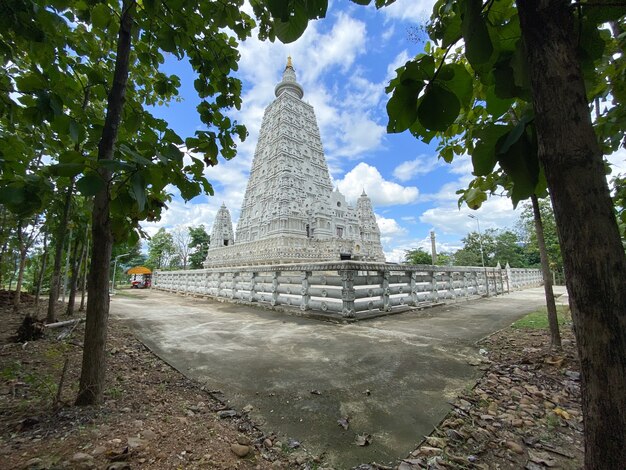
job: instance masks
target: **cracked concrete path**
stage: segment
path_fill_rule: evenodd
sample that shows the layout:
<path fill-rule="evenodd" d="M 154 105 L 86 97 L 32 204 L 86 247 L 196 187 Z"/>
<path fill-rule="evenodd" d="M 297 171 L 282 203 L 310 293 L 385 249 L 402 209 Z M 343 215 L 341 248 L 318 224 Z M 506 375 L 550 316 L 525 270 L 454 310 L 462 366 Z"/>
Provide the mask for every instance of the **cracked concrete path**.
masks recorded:
<path fill-rule="evenodd" d="M 339 325 L 293 316 L 260 308 L 173 295 L 157 291 L 125 291 L 111 300 L 111 314 L 116 318 L 131 322 L 137 336 L 160 357 L 188 376 L 206 384 L 209 389 L 219 389 L 236 409 L 252 404 L 251 416 L 267 430 L 279 433 L 283 441 L 293 437 L 314 454 L 325 453 L 327 460 L 340 470 L 366 462 L 390 463 L 406 456 L 414 447 L 449 412 L 451 400 L 464 388 L 472 385 L 481 372 L 468 364 L 468 359 L 478 357 L 475 342 L 486 335 L 510 325 L 513 321 L 545 304 L 542 287 L 491 298 L 456 303 L 419 311 L 412 311 L 353 324 Z M 373 435 L 372 444 L 365 448 L 354 445 L 355 435 L 364 433 Z M 337 424 L 338 419 L 349 416 L 350 428 L 346 431 Z M 556 288 L 558 293 L 565 293 L 564 288 Z"/>

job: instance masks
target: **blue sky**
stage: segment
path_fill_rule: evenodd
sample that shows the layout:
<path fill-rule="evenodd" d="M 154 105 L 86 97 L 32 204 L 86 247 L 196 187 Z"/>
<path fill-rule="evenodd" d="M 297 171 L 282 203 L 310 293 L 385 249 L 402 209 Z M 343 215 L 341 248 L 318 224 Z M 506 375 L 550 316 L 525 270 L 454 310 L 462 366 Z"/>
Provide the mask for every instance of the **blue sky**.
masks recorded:
<path fill-rule="evenodd" d="M 304 100 L 314 106 L 332 181 L 350 201 L 355 201 L 364 187 L 372 200 L 381 232 L 383 247 L 388 261 L 401 261 L 405 250 L 418 247 L 429 247 L 429 231 L 435 230 L 439 252 L 460 249 L 462 236 L 476 229 L 476 221 L 467 217 L 470 213 L 479 216 L 481 229 L 514 227 L 519 215 L 508 198 L 492 197 L 477 212 L 464 207 L 458 208 L 456 190 L 465 187 L 472 178 L 470 158 L 458 158 L 451 165 L 437 159 L 436 142 L 426 145 L 409 134 L 387 134 L 386 96 L 384 89 L 396 69 L 422 50 L 423 44 L 409 40 L 409 29 L 424 23 L 432 10 L 432 1 L 398 0 L 390 7 L 377 11 L 372 7 L 361 7 L 345 0 L 331 2 L 326 19 L 310 23 L 306 32 L 297 42 L 288 45 L 259 41 L 253 37 L 240 45 L 241 58 L 237 75 L 243 82 L 243 102 L 241 111 L 229 113 L 248 128 L 249 137 L 238 145 L 238 156 L 205 171 L 215 190 L 215 197 L 200 196 L 185 205 L 173 190 L 175 197 L 160 222 L 142 225 L 151 235 L 161 227 L 169 229 L 179 225 L 204 225 L 209 231 L 221 202 L 226 202 L 236 225 L 246 185 L 264 109 L 274 98 L 274 87 L 280 80 L 288 55 L 292 57 L 298 80 L 305 90 Z M 181 136 L 187 137 L 203 127 L 195 110 L 198 99 L 193 88 L 193 75 L 187 64 L 170 57 L 163 71 L 180 75 L 182 101 L 157 110 L 156 114 L 165 118 Z M 623 173 L 626 153 L 622 151 L 612 157 Z"/>

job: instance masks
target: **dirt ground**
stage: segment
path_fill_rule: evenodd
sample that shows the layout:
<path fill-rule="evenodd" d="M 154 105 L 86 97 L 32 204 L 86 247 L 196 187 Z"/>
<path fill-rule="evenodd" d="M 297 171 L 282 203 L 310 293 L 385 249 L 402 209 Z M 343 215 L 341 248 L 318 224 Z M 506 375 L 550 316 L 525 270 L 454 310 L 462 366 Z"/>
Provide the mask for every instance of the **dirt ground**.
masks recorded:
<path fill-rule="evenodd" d="M 538 470 L 547 468 L 578 469 L 583 467 L 584 451 L 579 368 L 571 322 L 566 322 L 561 328 L 563 351 L 557 354 L 551 353 L 548 348 L 550 337 L 546 329 L 522 329 L 506 328 L 479 342 L 480 351 L 484 358 L 479 366 L 485 374 L 472 389 L 468 390 L 453 403 L 453 409 L 441 423 L 399 467 L 400 470 L 457 468 Z"/>
<path fill-rule="evenodd" d="M 58 335 L 72 328 L 48 329 L 43 339 L 19 344 L 12 339 L 26 312 L 34 309 L 32 297 L 24 296 L 21 314 L 13 313 L 9 293 L 0 292 L 0 461 L 6 469 L 136 469 L 244 469 L 248 468 L 323 469 L 323 456 L 311 456 L 305 451 L 306 443 L 280 442 L 270 430 L 260 429 L 247 417 L 246 410 L 230 410 L 222 395 L 188 379 L 152 354 L 119 322 L 111 321 L 109 326 L 107 383 L 104 403 L 96 407 L 73 407 L 72 403 L 77 391 L 82 349 L 83 324 L 59 341 Z M 482 361 L 473 364 L 485 371 L 483 378 L 454 402 L 450 413 L 434 431 L 403 461 L 399 455 L 398 469 L 451 468 L 505 469 L 581 468 L 582 459 L 582 425 L 578 368 L 571 328 L 567 325 L 563 327 L 564 349 L 560 355 L 550 354 L 546 347 L 548 336 L 545 330 L 506 329 L 480 342 Z M 369 463 L 356 467 L 361 470 L 391 468 Z M 59 304 L 59 320 L 67 320 Z M 63 378 L 60 397 L 56 393 Z"/>

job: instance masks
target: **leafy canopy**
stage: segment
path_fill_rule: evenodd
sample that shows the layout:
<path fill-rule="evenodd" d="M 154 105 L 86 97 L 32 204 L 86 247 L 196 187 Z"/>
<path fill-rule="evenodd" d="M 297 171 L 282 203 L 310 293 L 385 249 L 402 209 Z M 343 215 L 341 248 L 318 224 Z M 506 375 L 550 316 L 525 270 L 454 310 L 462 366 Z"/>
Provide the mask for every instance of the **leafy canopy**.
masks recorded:
<path fill-rule="evenodd" d="M 197 2 L 189 0 L 149 0 L 136 3 L 129 79 L 114 160 L 97 161 L 97 147 L 102 134 L 108 92 L 111 88 L 122 2 L 113 1 L 85 2 L 81 0 L 16 0 L 3 3 L 3 14 L 0 18 L 0 133 L 0 202 L 16 213 L 33 213 L 43 210 L 52 192 L 75 181 L 77 191 L 90 198 L 106 185 L 110 186 L 112 230 L 117 241 L 130 235 L 136 241 L 139 220 L 157 220 L 169 199 L 168 185 L 175 186 L 186 201 L 203 192 L 212 193 L 212 187 L 203 174 L 205 165 L 217 165 L 218 155 L 230 160 L 236 153 L 235 135 L 243 141 L 247 134 L 243 126 L 231 120 L 224 111 L 241 106 L 241 82 L 230 74 L 237 69 L 238 41 L 250 36 L 255 23 L 242 9 L 243 0 L 223 2 Z M 200 98 L 197 111 L 206 128 L 190 136 L 180 136 L 164 121 L 153 116 L 149 108 L 176 99 L 181 85 L 179 76 L 165 74 L 160 69 L 167 54 L 189 62 L 196 75 L 194 86 Z M 112 172 L 111 181 L 104 181 L 98 171 L 103 166 Z M 38 160 L 41 164 L 36 169 L 31 162 Z"/>

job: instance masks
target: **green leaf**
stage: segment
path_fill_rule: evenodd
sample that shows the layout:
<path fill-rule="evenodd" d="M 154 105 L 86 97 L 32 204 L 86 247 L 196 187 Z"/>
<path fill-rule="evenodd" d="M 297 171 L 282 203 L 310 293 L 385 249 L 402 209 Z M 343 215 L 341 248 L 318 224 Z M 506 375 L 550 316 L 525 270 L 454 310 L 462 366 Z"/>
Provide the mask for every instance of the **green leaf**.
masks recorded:
<path fill-rule="evenodd" d="M 455 120 L 458 117 L 460 109 L 460 102 L 456 95 L 435 82 L 428 85 L 423 96 L 420 100 L 417 110 L 418 119 L 423 126 L 427 129 L 437 131 L 445 131 Z"/>
<path fill-rule="evenodd" d="M 121 161 L 117 160 L 100 160 L 96 163 L 98 167 L 105 168 L 113 172 L 128 170 L 134 170 L 135 166 L 126 162 Z"/>
<path fill-rule="evenodd" d="M 310 19 L 316 19 L 325 17 L 328 5 L 328 0 L 307 0 L 306 5 L 307 13 Z"/>
<path fill-rule="evenodd" d="M 268 8 L 270 12 L 274 18 L 278 18 L 284 21 L 288 21 L 290 13 L 290 2 L 285 0 L 267 0 L 266 3 Z"/>
<path fill-rule="evenodd" d="M 279 18 L 274 18 L 274 30 L 278 38 L 284 43 L 291 43 L 298 39 L 305 31 L 308 25 L 309 17 L 304 7 L 301 2 L 292 3 L 293 8 L 287 16 L 283 16 Z"/>
<path fill-rule="evenodd" d="M 444 83 L 445 87 L 454 93 L 464 107 L 469 107 L 473 100 L 473 79 L 467 70 L 463 65 L 456 63 L 446 64 L 442 67 L 437 79 Z"/>
<path fill-rule="evenodd" d="M 81 153 L 74 150 L 68 150 L 64 152 L 59 156 L 59 163 L 64 164 L 69 164 L 84 163 L 84 157 Z"/>
<path fill-rule="evenodd" d="M 533 117 L 530 115 L 525 115 L 506 136 L 505 140 L 503 142 L 499 148 L 497 152 L 503 154 L 509 151 L 511 146 L 518 142 L 519 138 L 521 137 L 525 130 L 528 123 L 532 121 Z"/>
<path fill-rule="evenodd" d="M 493 51 L 493 47 L 486 23 L 482 15 L 482 0 L 464 0 L 464 12 L 462 20 L 462 34 L 465 41 L 465 54 L 467 59 L 475 70 L 479 70 L 481 65 L 486 64 L 491 58 Z"/>
<path fill-rule="evenodd" d="M 14 184 L 6 185 L 4 183 L 0 183 L 0 204 L 11 206 L 18 206 L 24 202 L 26 198 L 25 193 L 23 186 L 19 186 Z"/>
<path fill-rule="evenodd" d="M 486 109 L 496 120 L 507 112 L 512 106 L 514 102 L 513 98 L 506 99 L 502 99 L 497 96 L 495 92 L 495 86 L 490 86 L 486 88 L 485 95 Z"/>
<path fill-rule="evenodd" d="M 71 140 L 75 143 L 79 143 L 80 139 L 80 129 L 79 125 L 74 119 L 70 119 L 69 124 L 69 132 Z"/>
<path fill-rule="evenodd" d="M 51 174 L 59 176 L 68 177 L 73 177 L 81 173 L 85 168 L 83 164 L 79 163 L 61 163 L 49 166 Z"/>
<path fill-rule="evenodd" d="M 405 80 L 396 87 L 386 107 L 389 118 L 389 122 L 386 130 L 391 133 L 399 133 L 404 131 L 410 127 L 416 120 L 418 116 L 417 111 L 417 106 L 418 96 L 425 83 L 411 80 Z"/>
<path fill-rule="evenodd" d="M 533 146 L 528 137 L 525 131 L 516 142 L 510 146 L 506 152 L 499 152 L 498 157 L 498 162 L 502 168 L 511 179 L 513 183 L 513 187 L 510 194 L 514 207 L 522 200 L 526 199 L 535 193 L 536 188 L 539 181 L 539 164 L 537 154 L 537 149 Z M 508 136 L 504 135 L 498 142 L 498 147 L 503 145 Z"/>
<path fill-rule="evenodd" d="M 467 204 L 471 209 L 475 210 L 481 207 L 482 203 L 487 200 L 487 194 L 483 191 L 478 188 L 471 188 L 463 193 L 463 198 Z"/>
<path fill-rule="evenodd" d="M 145 181 L 143 176 L 141 172 L 137 172 L 132 176 L 131 181 L 131 186 L 130 191 L 134 198 L 137 203 L 140 212 L 144 210 L 146 202 Z"/>
<path fill-rule="evenodd" d="M 601 24 L 616 20 L 626 15 L 626 4 L 619 5 L 619 4 L 609 6 L 605 6 L 600 3 L 594 3 L 592 7 L 584 8 L 586 19 L 595 24 Z"/>
<path fill-rule="evenodd" d="M 17 77 L 14 79 L 18 90 L 21 92 L 28 93 L 37 91 L 45 89 L 47 87 L 46 80 L 40 74 L 30 73 L 22 76 Z"/>
<path fill-rule="evenodd" d="M 93 26 L 97 28 L 102 30 L 106 30 L 111 20 L 111 12 L 108 6 L 105 4 L 100 3 L 95 6 L 92 10 L 91 14 L 91 18 Z"/>
<path fill-rule="evenodd" d="M 473 151 L 471 156 L 474 170 L 473 174 L 477 176 L 488 176 L 493 170 L 497 161 L 497 153 L 496 148 L 498 141 L 510 128 L 502 125 L 488 125 L 488 126 L 474 133 L 474 137 L 478 140 Z"/>
<path fill-rule="evenodd" d="M 81 194 L 85 196 L 93 196 L 103 189 L 105 188 L 105 183 L 100 175 L 94 172 L 90 172 L 86 174 L 76 182 L 76 187 Z"/>
<path fill-rule="evenodd" d="M 432 79 L 435 72 L 435 61 L 433 56 L 429 55 L 421 55 L 412 60 L 407 62 L 404 67 L 398 70 L 398 77 L 401 83 L 405 81 L 413 81 L 418 82 Z"/>

